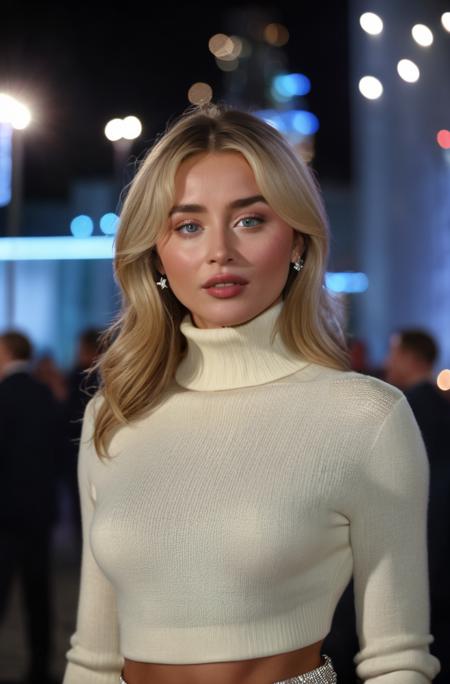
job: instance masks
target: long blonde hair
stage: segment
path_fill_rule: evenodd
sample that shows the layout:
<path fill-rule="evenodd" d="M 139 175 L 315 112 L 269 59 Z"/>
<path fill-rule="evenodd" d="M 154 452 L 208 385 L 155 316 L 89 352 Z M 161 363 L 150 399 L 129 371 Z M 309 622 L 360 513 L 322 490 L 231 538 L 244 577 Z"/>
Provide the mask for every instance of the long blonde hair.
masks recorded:
<path fill-rule="evenodd" d="M 329 241 L 328 223 L 318 187 L 310 170 L 281 135 L 273 127 L 251 114 L 222 106 L 209 105 L 188 110 L 170 127 L 147 154 L 130 186 L 121 212 L 119 229 L 116 238 L 115 275 L 122 292 L 122 309 L 119 317 L 103 335 L 104 350 L 95 366 L 101 377 L 100 394 L 103 398 L 95 419 L 94 444 L 100 456 L 107 456 L 107 444 L 113 430 L 145 413 L 159 403 L 172 380 L 185 350 L 185 340 L 180 331 L 180 324 L 188 309 L 168 290 L 160 291 L 155 282 L 159 277 L 155 244 L 167 230 L 168 216 L 173 203 L 175 175 L 180 164 L 191 155 L 208 152 L 235 151 L 243 155 L 252 169 L 259 189 L 276 213 L 304 236 L 306 246 L 304 268 L 299 276 L 292 269 L 283 291 L 284 305 L 276 327 L 289 350 L 313 362 L 338 369 L 348 369 L 348 359 L 344 337 L 336 310 L 336 304 L 324 286 L 324 275 L 328 259 Z"/>

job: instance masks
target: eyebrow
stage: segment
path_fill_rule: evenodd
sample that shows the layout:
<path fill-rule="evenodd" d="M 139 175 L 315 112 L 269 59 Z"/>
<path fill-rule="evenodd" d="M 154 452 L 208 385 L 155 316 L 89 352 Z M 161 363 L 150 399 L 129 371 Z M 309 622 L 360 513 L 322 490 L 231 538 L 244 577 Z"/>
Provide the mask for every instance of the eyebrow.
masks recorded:
<path fill-rule="evenodd" d="M 202 213 L 208 211 L 204 205 L 196 204 L 182 204 L 173 206 L 169 213 L 169 217 L 176 213 L 190 213 L 188 212 Z M 257 202 L 262 202 L 266 204 L 268 203 L 262 195 L 255 195 L 249 197 L 237 199 L 229 203 L 229 208 L 242 208 L 253 204 Z"/>

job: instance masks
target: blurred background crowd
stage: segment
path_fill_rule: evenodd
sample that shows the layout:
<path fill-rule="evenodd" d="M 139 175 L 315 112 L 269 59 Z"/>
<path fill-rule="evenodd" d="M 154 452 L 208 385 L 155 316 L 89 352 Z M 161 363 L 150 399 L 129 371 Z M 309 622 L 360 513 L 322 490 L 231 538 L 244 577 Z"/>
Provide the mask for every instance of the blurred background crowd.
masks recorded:
<path fill-rule="evenodd" d="M 0 25 L 0 468 L 0 683 L 24 681 L 44 684 L 61 681 L 68 641 L 75 624 L 80 550 L 80 525 L 76 470 L 78 443 L 84 406 L 99 382 L 95 372 L 88 373 L 98 353 L 101 331 L 113 320 L 120 304 L 111 261 L 123 193 L 144 154 L 169 122 L 189 105 L 220 101 L 254 112 L 280 130 L 311 167 L 320 184 L 329 218 L 332 240 L 326 284 L 344 304 L 352 369 L 384 379 L 405 392 L 422 431 L 430 462 L 429 546 L 432 631 L 436 638 L 430 649 L 443 661 L 438 683 L 450 683 L 450 588 L 447 569 L 450 557 L 450 198 L 450 3 L 446 0 L 349 0 L 289 3 L 281 2 L 218 2 L 209 8 L 195 3 L 152 7 L 149 18 L 115 3 L 3 3 Z M 356 682 L 351 659 L 357 650 L 351 583 L 340 602 L 326 647 L 344 684 Z"/>

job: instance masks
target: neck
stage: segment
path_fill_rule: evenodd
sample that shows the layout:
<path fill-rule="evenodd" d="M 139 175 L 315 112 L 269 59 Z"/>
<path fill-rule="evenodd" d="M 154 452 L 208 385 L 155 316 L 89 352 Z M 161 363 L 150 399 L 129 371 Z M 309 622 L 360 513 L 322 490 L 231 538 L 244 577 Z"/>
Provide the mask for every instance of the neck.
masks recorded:
<path fill-rule="evenodd" d="M 226 390 L 268 383 L 296 372 L 308 365 L 305 360 L 287 349 L 276 329 L 276 323 L 283 306 L 283 302 L 279 302 L 246 323 L 232 327 L 201 329 L 194 326 L 191 318 L 188 314 L 181 323 L 180 330 L 187 340 L 187 352 L 177 369 L 175 377 L 177 383 L 187 389 L 201 391 Z"/>

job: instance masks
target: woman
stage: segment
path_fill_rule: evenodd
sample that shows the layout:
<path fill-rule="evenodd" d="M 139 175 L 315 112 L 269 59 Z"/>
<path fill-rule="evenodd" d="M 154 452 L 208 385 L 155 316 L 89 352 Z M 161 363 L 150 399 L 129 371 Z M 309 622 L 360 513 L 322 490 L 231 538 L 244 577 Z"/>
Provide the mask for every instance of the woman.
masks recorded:
<path fill-rule="evenodd" d="M 336 605 L 353 572 L 361 651 L 354 657 L 360 679 L 378 684 L 425 684 L 439 671 L 438 661 L 429 653 L 427 565 L 425 539 L 428 469 L 420 434 L 402 393 L 384 382 L 348 371 L 344 339 L 323 283 L 328 253 L 327 224 L 320 196 L 309 171 L 275 129 L 250 114 L 209 106 L 181 117 L 154 147 L 142 165 L 127 195 L 117 236 L 115 270 L 123 295 L 123 314 L 110 330 L 110 344 L 99 363 L 103 386 L 86 410 L 79 459 L 79 476 L 85 536 L 77 630 L 71 641 L 64 684 L 259 684 L 336 681 L 331 661 L 320 652 Z"/>

